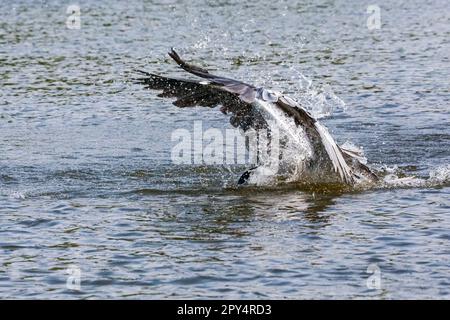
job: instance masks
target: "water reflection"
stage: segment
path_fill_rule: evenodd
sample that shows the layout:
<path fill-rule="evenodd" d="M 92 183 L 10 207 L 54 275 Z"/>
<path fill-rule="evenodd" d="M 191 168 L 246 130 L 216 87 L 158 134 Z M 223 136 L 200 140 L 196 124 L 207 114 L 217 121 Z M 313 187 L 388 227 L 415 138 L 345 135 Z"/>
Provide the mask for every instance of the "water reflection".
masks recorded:
<path fill-rule="evenodd" d="M 313 194 L 295 190 L 281 190 L 262 191 L 257 189 L 229 191 L 222 193 L 208 194 L 201 196 L 197 195 L 194 200 L 190 195 L 173 194 L 175 195 L 159 195 L 160 201 L 148 203 L 145 216 L 139 215 L 140 219 L 149 223 L 157 217 L 161 223 L 157 226 L 151 225 L 152 231 L 156 231 L 161 238 L 169 240 L 216 241 L 244 238 L 254 235 L 255 225 L 270 222 L 277 223 L 285 221 L 296 221 L 312 228 L 324 227 L 330 223 L 330 214 L 326 212 L 327 208 L 333 205 L 338 194 Z M 153 201 L 155 196 L 152 194 Z"/>

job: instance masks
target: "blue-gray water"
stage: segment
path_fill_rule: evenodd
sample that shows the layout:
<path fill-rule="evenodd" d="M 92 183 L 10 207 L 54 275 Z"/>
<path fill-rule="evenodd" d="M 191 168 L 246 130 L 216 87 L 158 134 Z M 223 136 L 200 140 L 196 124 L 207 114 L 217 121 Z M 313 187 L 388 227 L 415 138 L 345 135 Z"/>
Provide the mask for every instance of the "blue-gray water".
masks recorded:
<path fill-rule="evenodd" d="M 448 1 L 375 1 L 380 8 L 381 28 L 369 31 L 367 7 L 374 3 L 366 1 L 200 1 L 81 1 L 81 29 L 70 29 L 66 27 L 68 1 L 1 1 L 0 17 L 0 298 L 307 298 L 450 298 L 450 195 L 449 172 L 450 148 L 450 14 Z M 326 89 L 346 103 L 337 103 L 333 115 L 322 120 L 340 143 L 347 141 L 363 147 L 370 164 L 396 175 L 430 179 L 431 183 L 377 188 L 360 192 L 303 191 L 293 186 L 234 188 L 242 166 L 177 166 L 171 162 L 171 132 L 178 128 L 192 128 L 194 120 L 202 120 L 205 127 L 229 128 L 228 119 L 216 110 L 179 109 L 129 81 L 132 68 L 181 75 L 165 53 L 173 45 L 187 57 L 224 75 L 282 90 L 300 100 Z M 68 270 L 80 271 L 80 291 L 69 276 Z M 379 288 L 366 284 L 371 275 L 381 280 Z M 312 87 L 305 91 L 301 74 L 312 81 Z"/>

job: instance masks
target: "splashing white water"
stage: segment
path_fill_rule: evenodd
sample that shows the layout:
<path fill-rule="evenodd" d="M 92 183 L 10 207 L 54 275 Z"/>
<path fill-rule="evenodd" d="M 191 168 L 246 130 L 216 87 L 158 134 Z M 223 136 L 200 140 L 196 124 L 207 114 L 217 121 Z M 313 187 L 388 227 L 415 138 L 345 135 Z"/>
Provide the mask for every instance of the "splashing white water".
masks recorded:
<path fill-rule="evenodd" d="M 448 165 L 444 165 L 437 167 L 437 168 L 430 171 L 429 181 L 434 184 L 436 185 L 440 185 L 449 184 L 450 182 L 450 164 L 446 164 Z"/>
<path fill-rule="evenodd" d="M 312 156 L 312 150 L 310 145 L 302 128 L 296 125 L 293 119 L 286 116 L 282 111 L 275 107 L 272 103 L 257 99 L 257 104 L 259 108 L 262 113 L 267 115 L 269 117 L 265 120 L 268 122 L 270 129 L 277 129 L 280 134 L 280 138 L 286 135 L 289 140 L 289 145 L 293 144 L 296 148 L 297 153 L 299 153 L 305 157 L 309 157 Z"/>
<path fill-rule="evenodd" d="M 412 176 L 400 177 L 401 170 L 399 170 L 397 166 L 389 168 L 385 166 L 384 170 L 388 173 L 383 179 L 381 187 L 394 188 L 403 188 L 432 187 L 437 187 L 446 185 L 450 184 L 450 165 L 445 165 L 432 169 L 429 173 L 429 177 L 427 178 Z"/>
<path fill-rule="evenodd" d="M 287 117 L 282 111 L 275 107 L 272 103 L 258 99 L 256 105 L 264 117 L 268 125 L 271 136 L 271 146 L 270 155 L 263 160 L 258 168 L 253 173 L 249 181 L 250 184 L 261 185 L 269 185 L 275 183 L 281 178 L 288 181 L 295 178 L 302 170 L 304 162 L 313 156 L 313 151 L 304 131 L 301 127 L 297 126 L 292 118 Z"/>
<path fill-rule="evenodd" d="M 413 176 L 403 177 L 401 177 L 401 178 L 394 174 L 389 174 L 383 178 L 382 183 L 380 187 L 383 188 L 404 188 L 419 187 L 423 187 L 427 186 L 428 183 L 426 179 L 421 178 Z"/>
<path fill-rule="evenodd" d="M 363 164 L 367 164 L 367 158 L 365 157 L 363 148 L 357 146 L 350 141 L 346 141 L 345 143 L 341 145 L 341 148 L 351 152 L 354 156 L 357 160 Z"/>
<path fill-rule="evenodd" d="M 303 106 L 317 119 L 332 116 L 335 111 L 341 110 L 345 112 L 348 108 L 344 101 L 335 94 L 330 86 L 328 85 L 317 86 L 313 84 L 313 81 L 291 66 L 290 71 L 295 74 L 290 77 L 296 83 L 297 89 L 294 95 L 299 104 Z"/>

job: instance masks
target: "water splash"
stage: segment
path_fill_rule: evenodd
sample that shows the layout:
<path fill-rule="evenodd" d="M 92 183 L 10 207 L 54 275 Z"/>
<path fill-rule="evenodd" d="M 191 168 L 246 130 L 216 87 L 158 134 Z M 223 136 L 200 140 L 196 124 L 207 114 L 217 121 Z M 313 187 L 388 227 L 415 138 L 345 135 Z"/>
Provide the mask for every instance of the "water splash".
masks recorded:
<path fill-rule="evenodd" d="M 386 166 L 384 169 L 387 174 L 384 176 L 380 186 L 382 188 L 412 188 L 425 187 L 429 188 L 436 187 L 445 186 L 450 184 L 450 165 L 446 164 L 430 170 L 428 178 L 424 177 L 419 177 L 411 175 L 405 175 L 405 173 L 396 166 L 388 168 Z"/>
<path fill-rule="evenodd" d="M 295 146 L 301 148 L 296 152 L 304 154 L 306 153 L 306 157 L 311 156 L 312 154 L 312 150 L 303 129 L 295 124 L 294 120 L 286 116 L 282 111 L 275 107 L 271 102 L 264 101 L 257 99 L 257 105 L 260 111 L 269 118 L 265 120 L 268 122 L 270 129 L 280 131 L 280 138 L 283 136 L 287 136 L 290 144 L 294 144 Z"/>
<path fill-rule="evenodd" d="M 365 156 L 363 148 L 355 145 L 355 144 L 350 141 L 346 141 L 345 143 L 341 145 L 341 148 L 352 152 L 358 160 L 359 161 L 363 164 L 367 164 L 367 159 Z"/>
<path fill-rule="evenodd" d="M 252 150 L 257 150 L 259 156 L 258 167 L 252 173 L 249 183 L 260 186 L 277 184 L 281 180 L 290 180 L 294 178 L 298 172 L 302 170 L 304 162 L 313 156 L 313 151 L 304 131 L 301 127 L 297 126 L 292 118 L 287 117 L 282 111 L 275 107 L 273 103 L 259 99 L 257 99 L 256 106 L 263 116 L 268 125 L 268 131 L 270 134 L 270 138 L 267 142 L 253 140 Z M 268 141 L 270 145 L 269 149 L 263 150 Z M 257 136 L 261 139 L 261 135 Z"/>
<path fill-rule="evenodd" d="M 296 88 L 296 92 L 294 95 L 295 99 L 303 106 L 317 119 L 319 119 L 332 116 L 336 111 L 347 111 L 348 107 L 344 101 L 336 95 L 330 86 L 326 84 L 324 85 L 314 85 L 312 80 L 307 77 L 302 73 L 293 67 L 290 67 L 291 79 L 295 84 Z"/>
<path fill-rule="evenodd" d="M 253 170 L 252 175 L 254 178 L 249 180 L 250 183 L 259 184 L 273 183 L 274 179 L 266 179 L 267 175 L 274 176 L 287 182 L 295 182 L 301 179 L 305 180 L 305 178 L 312 183 L 319 181 L 323 181 L 338 182 L 329 171 L 330 167 L 328 162 L 323 162 L 324 158 L 316 154 L 311 143 L 304 130 L 301 126 L 297 126 L 294 119 L 288 116 L 271 102 L 263 99 L 257 99 L 255 104 L 269 125 L 271 149 L 270 159 L 265 159 L 257 170 Z M 316 122 L 315 126 L 320 135 L 326 150 L 329 155 L 334 168 L 334 172 L 338 173 L 342 179 L 346 179 L 351 176 L 351 169 L 345 161 L 337 146 L 325 127 L 318 122 Z M 312 161 L 315 162 L 314 168 L 307 164 Z M 278 149 L 274 150 L 275 141 Z M 261 97 L 265 96 L 263 91 Z"/>
<path fill-rule="evenodd" d="M 428 181 L 433 184 L 437 186 L 438 185 L 445 185 L 450 184 L 450 164 L 446 164 L 448 165 L 443 165 L 436 168 L 430 171 L 429 177 Z"/>

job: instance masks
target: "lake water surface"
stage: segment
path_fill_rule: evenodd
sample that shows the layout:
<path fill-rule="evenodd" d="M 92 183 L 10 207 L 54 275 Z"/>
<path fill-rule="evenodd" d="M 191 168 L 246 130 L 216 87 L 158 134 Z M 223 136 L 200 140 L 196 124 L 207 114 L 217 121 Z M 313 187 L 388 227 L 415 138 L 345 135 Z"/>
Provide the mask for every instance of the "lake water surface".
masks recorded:
<path fill-rule="evenodd" d="M 450 298 L 450 14 L 448 1 L 376 1 L 381 17 L 381 28 L 370 30 L 367 24 L 369 2 L 365 1 L 161 1 L 80 1 L 80 29 L 65 25 L 71 1 L 1 1 L 0 17 L 0 298 L 178 298 L 236 298 L 341 299 Z M 173 45 L 189 60 L 211 68 L 216 73 L 281 90 L 302 102 L 326 124 L 337 141 L 363 147 L 370 164 L 382 172 L 388 182 L 404 176 L 418 178 L 405 184 L 392 183 L 368 190 L 348 192 L 300 190 L 296 185 L 236 188 L 236 182 L 244 167 L 233 165 L 175 165 L 171 160 L 171 133 L 178 128 L 192 129 L 195 120 L 202 120 L 204 128 L 231 128 L 227 117 L 213 109 L 180 109 L 130 81 L 136 68 L 179 76 L 183 75 L 165 54 Z"/>

